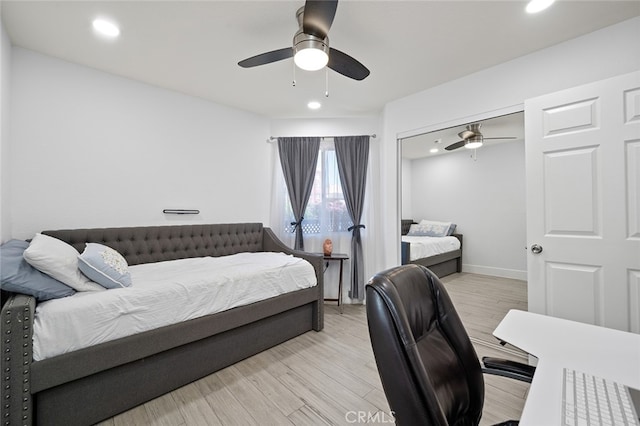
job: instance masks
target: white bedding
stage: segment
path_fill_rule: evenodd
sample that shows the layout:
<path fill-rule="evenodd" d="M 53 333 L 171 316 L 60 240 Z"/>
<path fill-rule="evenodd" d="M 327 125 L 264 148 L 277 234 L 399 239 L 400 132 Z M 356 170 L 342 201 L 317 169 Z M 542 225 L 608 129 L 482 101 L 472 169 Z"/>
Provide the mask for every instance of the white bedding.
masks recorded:
<path fill-rule="evenodd" d="M 130 266 L 133 286 L 99 292 L 78 292 L 72 296 L 39 303 L 36 308 L 33 343 L 34 360 L 40 360 L 112 340 L 251 303 L 300 289 L 312 287 L 317 284 L 315 273 L 311 264 L 305 260 L 281 253 L 262 252 L 258 253 L 241 253 L 229 256 L 194 258 Z"/>
<path fill-rule="evenodd" d="M 456 250 L 460 248 L 460 241 L 455 237 L 451 236 L 439 237 L 417 236 L 412 236 L 402 235 L 402 242 L 410 242 L 410 261 Z"/>

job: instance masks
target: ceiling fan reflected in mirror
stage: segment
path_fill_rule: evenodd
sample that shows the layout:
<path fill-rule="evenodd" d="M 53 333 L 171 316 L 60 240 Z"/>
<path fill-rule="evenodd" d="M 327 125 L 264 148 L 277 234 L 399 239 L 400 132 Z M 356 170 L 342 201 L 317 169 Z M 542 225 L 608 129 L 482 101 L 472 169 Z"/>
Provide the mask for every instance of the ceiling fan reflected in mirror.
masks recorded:
<path fill-rule="evenodd" d="M 371 73 L 364 65 L 354 58 L 336 49 L 329 47 L 328 33 L 336 13 L 338 0 L 306 0 L 305 5 L 295 12 L 299 27 L 293 38 L 293 46 L 260 54 L 240 61 L 238 65 L 244 68 L 250 68 L 275 62 L 293 57 L 296 65 L 305 70 L 314 71 L 327 67 L 345 76 L 359 81 L 364 79 Z"/>
<path fill-rule="evenodd" d="M 447 146 L 445 150 L 451 151 L 463 147 L 470 149 L 475 149 L 482 146 L 484 140 L 515 139 L 517 137 L 493 137 L 485 138 L 480 131 L 481 123 L 473 123 L 466 126 L 467 129 L 457 134 L 462 140 Z"/>

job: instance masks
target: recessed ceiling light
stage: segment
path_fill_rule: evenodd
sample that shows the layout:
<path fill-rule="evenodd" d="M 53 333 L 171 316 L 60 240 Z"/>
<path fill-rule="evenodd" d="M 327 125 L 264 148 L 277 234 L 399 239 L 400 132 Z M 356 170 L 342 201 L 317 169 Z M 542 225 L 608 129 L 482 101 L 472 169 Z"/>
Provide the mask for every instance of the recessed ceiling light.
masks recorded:
<path fill-rule="evenodd" d="M 120 34 L 120 30 L 117 25 L 112 22 L 102 19 L 98 18 L 93 21 L 92 24 L 95 30 L 102 35 L 112 38 L 116 37 Z"/>
<path fill-rule="evenodd" d="M 431 150 L 430 148 L 430 153 L 437 153 L 439 150 L 436 148 L 432 148 Z"/>
<path fill-rule="evenodd" d="M 540 12 L 541 11 L 546 9 L 553 4 L 555 0 L 531 0 L 527 5 L 525 11 L 526 9 L 526 12 L 531 14 Z"/>
<path fill-rule="evenodd" d="M 309 109 L 318 109 L 321 107 L 321 103 L 317 101 L 310 101 L 307 105 Z"/>

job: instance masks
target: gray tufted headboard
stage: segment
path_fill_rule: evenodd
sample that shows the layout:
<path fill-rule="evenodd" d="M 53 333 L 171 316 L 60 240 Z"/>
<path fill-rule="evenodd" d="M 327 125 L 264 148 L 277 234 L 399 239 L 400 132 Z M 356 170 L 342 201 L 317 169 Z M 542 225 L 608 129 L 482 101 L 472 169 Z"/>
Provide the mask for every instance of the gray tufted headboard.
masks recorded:
<path fill-rule="evenodd" d="M 87 242 L 92 242 L 107 245 L 122 254 L 130 265 L 140 264 L 194 257 L 229 255 L 242 252 L 254 252 L 263 251 L 263 225 L 259 223 L 238 223 L 234 224 L 210 224 L 104 228 L 45 231 L 41 233 L 57 238 L 70 244 L 81 253 L 84 249 Z"/>

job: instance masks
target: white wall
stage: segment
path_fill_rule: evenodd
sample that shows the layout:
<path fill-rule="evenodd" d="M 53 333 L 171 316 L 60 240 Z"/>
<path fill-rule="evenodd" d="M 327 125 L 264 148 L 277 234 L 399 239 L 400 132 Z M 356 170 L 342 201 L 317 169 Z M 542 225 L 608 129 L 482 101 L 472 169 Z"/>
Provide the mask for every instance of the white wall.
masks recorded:
<path fill-rule="evenodd" d="M 11 93 L 10 92 L 11 70 L 11 45 L 9 37 L 5 30 L 1 20 L 0 21 L 0 243 L 9 239 L 11 235 L 10 208 L 9 196 L 10 192 L 10 164 L 9 160 L 10 156 L 9 145 L 10 132 L 9 128 L 10 124 L 10 117 L 9 119 Z"/>
<path fill-rule="evenodd" d="M 265 141 L 269 134 L 269 121 L 262 117 L 66 62 L 17 47 L 13 49 L 12 66 L 11 212 L 13 237 L 26 238 L 43 229 L 147 225 L 183 223 L 267 222 L 269 217 L 270 150 Z M 169 216 L 162 213 L 165 208 L 199 209 L 201 214 L 194 216 Z"/>
<path fill-rule="evenodd" d="M 377 143 L 380 138 L 380 116 L 370 116 L 368 117 L 321 118 L 311 119 L 275 119 L 271 121 L 271 136 L 277 137 L 296 136 L 343 136 L 376 134 L 377 137 L 371 139 L 371 143 Z"/>
<path fill-rule="evenodd" d="M 467 150 L 459 150 L 449 154 L 413 160 L 411 166 L 411 203 L 413 210 L 412 217 L 403 214 L 403 218 L 411 218 L 417 221 L 424 219 L 454 222 L 459 225 L 456 232 L 463 233 L 463 271 L 526 280 L 526 230 L 525 161 L 524 140 L 512 142 L 486 146 L 480 149 L 474 154 Z"/>
<path fill-rule="evenodd" d="M 473 74 L 468 76 L 387 104 L 383 116 L 384 134 L 381 149 L 381 179 L 383 184 L 381 205 L 384 245 L 384 267 L 389 267 L 399 263 L 399 226 L 397 137 L 412 132 L 419 133 L 421 129 L 429 128 L 436 130 L 438 123 L 450 123 L 455 121 L 461 124 L 471 121 L 468 117 L 487 118 L 491 116 L 491 111 L 524 104 L 525 99 L 640 69 L 640 51 L 636 41 L 640 39 L 640 17 L 639 17 Z"/>

